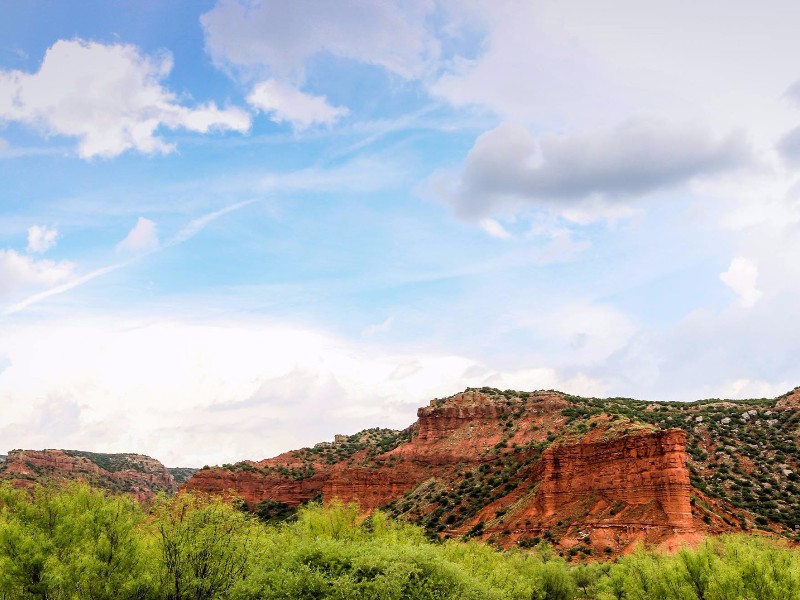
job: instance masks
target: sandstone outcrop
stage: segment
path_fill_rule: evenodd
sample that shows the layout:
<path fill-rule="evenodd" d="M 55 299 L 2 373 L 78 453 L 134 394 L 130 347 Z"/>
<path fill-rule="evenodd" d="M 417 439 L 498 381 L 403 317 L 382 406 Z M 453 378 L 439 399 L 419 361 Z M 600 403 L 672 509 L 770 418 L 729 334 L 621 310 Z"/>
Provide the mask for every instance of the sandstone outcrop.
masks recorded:
<path fill-rule="evenodd" d="M 16 485 L 26 486 L 38 482 L 65 480 L 80 480 L 109 490 L 130 493 L 141 499 L 151 498 L 158 492 L 172 493 L 178 490 L 175 480 L 162 463 L 148 456 L 136 454 L 104 454 L 78 451 L 49 449 L 51 450 L 10 450 L 0 469 L 0 478 L 11 481 Z"/>
<path fill-rule="evenodd" d="M 502 546 L 529 546 L 547 540 L 565 555 L 614 557 L 643 542 L 674 548 L 705 535 L 767 527 L 792 537 L 800 515 L 800 451 L 800 388 L 771 401 L 765 399 L 658 403 L 621 398 L 582 398 L 553 391 L 517 392 L 480 387 L 435 400 L 418 410 L 416 422 L 403 431 L 373 429 L 260 461 L 201 469 L 181 489 L 239 496 L 253 508 L 264 499 L 296 506 L 313 499 L 355 501 L 367 512 L 380 508 L 444 537 L 489 539 Z"/>
<path fill-rule="evenodd" d="M 680 430 L 663 431 L 623 437 L 606 441 L 550 446 L 542 455 L 541 485 L 537 499 L 543 517 L 550 517 L 557 514 L 570 504 L 589 497 L 610 505 L 617 502 L 630 506 L 658 505 L 659 514 L 647 517 L 636 525 L 675 527 L 688 530 L 693 527 L 690 502 L 691 487 L 686 462 L 686 434 Z"/>
<path fill-rule="evenodd" d="M 705 509 L 695 505 L 693 498 L 706 498 L 690 483 L 685 430 L 674 428 L 665 429 L 621 415 L 596 411 L 587 417 L 575 418 L 581 409 L 579 399 L 551 391 L 520 393 L 472 388 L 448 398 L 434 400 L 418 411 L 418 421 L 405 431 L 339 436 L 334 440 L 258 462 L 246 462 L 198 471 L 182 488 L 241 497 L 252 507 L 265 498 L 296 506 L 312 499 L 355 501 L 367 512 L 379 508 L 423 525 L 442 536 L 490 538 L 503 546 L 531 544 L 542 538 L 562 549 L 612 556 L 629 549 L 638 542 L 674 545 L 709 531 L 725 531 L 734 518 L 732 508 L 721 501 L 704 502 Z M 643 409 L 657 415 L 658 406 Z"/>
<path fill-rule="evenodd" d="M 800 387 L 797 387 L 778 398 L 775 407 L 777 409 L 790 409 L 795 410 L 800 409 Z"/>
<path fill-rule="evenodd" d="M 308 501 L 321 494 L 327 479 L 327 475 L 321 474 L 301 479 L 294 479 L 280 475 L 266 474 L 260 470 L 211 468 L 198 470 L 184 485 L 183 489 L 219 494 L 229 497 L 241 498 L 250 505 L 255 505 L 262 500 L 269 499 L 296 506 Z"/>

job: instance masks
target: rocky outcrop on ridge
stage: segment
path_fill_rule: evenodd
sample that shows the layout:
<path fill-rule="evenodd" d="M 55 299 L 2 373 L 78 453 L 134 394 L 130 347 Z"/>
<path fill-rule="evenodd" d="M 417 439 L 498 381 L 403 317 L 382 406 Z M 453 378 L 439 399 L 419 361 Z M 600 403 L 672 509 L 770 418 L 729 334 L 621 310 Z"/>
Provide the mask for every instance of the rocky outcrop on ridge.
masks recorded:
<path fill-rule="evenodd" d="M 619 398 L 581 398 L 553 391 L 519 392 L 481 387 L 433 401 L 418 410 L 418 421 L 404 431 L 370 430 L 257 462 L 245 462 L 200 470 L 184 485 L 184 489 L 242 497 L 252 508 L 264 500 L 296 506 L 314 499 L 356 501 L 366 512 L 378 508 L 421 525 L 443 537 L 482 537 L 504 546 L 531 545 L 545 539 L 567 554 L 614 556 L 642 542 L 672 546 L 712 533 L 753 528 L 769 529 L 792 537 L 800 506 L 794 498 L 796 469 L 800 464 L 796 442 L 800 415 L 787 401 L 773 400 L 653 403 Z"/>
<path fill-rule="evenodd" d="M 51 481 L 78 480 L 116 492 L 130 493 L 140 499 L 152 498 L 158 492 L 174 493 L 178 487 L 171 473 L 158 461 L 148 456 L 136 454 L 108 454 L 69 450 L 18 450 L 10 450 L 4 463 L 0 465 L 0 479 L 11 481 L 16 485 L 24 486 Z"/>

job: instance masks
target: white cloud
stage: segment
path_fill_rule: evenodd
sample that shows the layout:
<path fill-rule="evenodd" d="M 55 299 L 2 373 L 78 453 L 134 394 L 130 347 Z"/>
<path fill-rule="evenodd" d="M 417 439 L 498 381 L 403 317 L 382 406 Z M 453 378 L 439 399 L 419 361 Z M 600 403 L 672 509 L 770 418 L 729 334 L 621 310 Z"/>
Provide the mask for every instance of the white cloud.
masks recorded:
<path fill-rule="evenodd" d="M 409 354 L 349 343 L 314 330 L 253 320 L 198 323 L 167 318 L 139 320 L 95 317 L 3 326 L 0 338 L 0 355 L 8 357 L 8 365 L 0 374 L 0 434 L 9 447 L 75 447 L 101 451 L 136 451 L 150 454 L 172 466 L 212 464 L 248 458 L 256 459 L 374 426 L 404 427 L 414 422 L 416 409 L 432 398 L 454 393 L 468 386 L 495 385 L 522 388 L 563 388 L 578 393 L 603 393 L 602 385 L 583 376 L 561 381 L 551 368 L 499 371 L 465 356 L 442 354 Z M 65 428 L 43 418 L 46 413 L 67 415 L 72 426 Z"/>
<path fill-rule="evenodd" d="M 544 135 L 537 141 L 523 125 L 506 123 L 480 136 L 466 158 L 461 172 L 444 192 L 460 214 L 467 216 L 481 216 L 505 209 L 515 210 L 527 205 L 546 204 L 573 205 L 582 202 L 612 201 L 637 197 L 741 165 L 749 159 L 749 148 L 742 136 L 734 134 L 723 139 L 715 139 L 703 131 L 652 120 L 634 120 L 625 122 L 610 130 L 581 135 L 565 136 Z"/>
<path fill-rule="evenodd" d="M 139 217 L 135 225 L 123 240 L 117 246 L 117 250 L 138 254 L 139 253 L 149 252 L 159 247 L 159 241 L 156 223 L 143 217 Z"/>
<path fill-rule="evenodd" d="M 38 260 L 9 249 L 0 249 L 0 294 L 6 294 L 23 289 L 54 285 L 70 277 L 74 270 L 74 265 L 67 261 Z"/>
<path fill-rule="evenodd" d="M 533 332 L 549 355 L 548 367 L 578 365 L 583 366 L 600 363 L 627 344 L 638 330 L 637 326 L 628 315 L 610 306 L 575 303 L 570 303 L 547 312 L 522 317 L 519 322 Z"/>
<path fill-rule="evenodd" d="M 58 230 L 47 226 L 33 225 L 28 229 L 27 242 L 27 251 L 35 253 L 44 253 L 55 245 L 59 234 Z"/>
<path fill-rule="evenodd" d="M 487 107 L 503 118 L 535 123 L 547 128 L 606 126 L 640 113 L 680 120 L 696 119 L 717 133 L 746 125 L 761 147 L 771 142 L 795 118 L 782 92 L 798 75 L 795 65 L 774 57 L 796 55 L 800 47 L 793 25 L 799 15 L 797 5 L 789 0 L 777 1 L 767 15 L 751 2 L 727 2 L 722 20 L 720 4 L 708 3 L 692 12 L 690 24 L 683 3 L 662 3 L 655 7 L 632 0 L 615 0 L 587 5 L 583 0 L 556 2 L 517 2 L 513 0 L 482 1 L 483 52 L 474 59 L 456 61 L 431 88 L 434 93 L 454 104 Z M 785 97 L 795 100 L 797 87 L 792 87 Z M 758 44 L 741 44 L 742 38 L 758 39 Z"/>
<path fill-rule="evenodd" d="M 117 156 L 130 148 L 147 154 L 171 152 L 174 148 L 157 134 L 160 128 L 188 130 L 203 133 L 213 130 L 232 130 L 243 132 L 249 130 L 250 120 L 248 113 L 236 108 L 221 109 L 211 102 L 193 109 L 178 103 L 176 96 L 161 84 L 172 69 L 172 58 L 167 54 L 143 56 L 135 46 L 122 44 L 109 45 L 81 40 L 60 40 L 48 49 L 38 72 L 0 71 L 0 119 L 21 122 L 39 129 L 46 135 L 61 135 L 78 138 L 78 154 L 84 158 Z"/>
<path fill-rule="evenodd" d="M 403 2 L 373 2 L 369 0 L 345 0 L 333 3 L 322 0 L 296 0 L 292 2 L 277 0 L 246 1 L 242 0 L 221 0 L 213 9 L 201 17 L 207 49 L 217 64 L 258 73 L 268 72 L 284 81 L 303 81 L 307 60 L 323 52 L 339 57 L 377 65 L 406 78 L 420 77 L 435 63 L 440 54 L 439 43 L 430 30 L 427 20 L 436 8 L 436 3 L 431 0 L 411 0 Z"/>
<path fill-rule="evenodd" d="M 347 108 L 330 106 L 325 97 L 312 95 L 304 93 L 287 84 L 283 84 L 273 79 L 261 82 L 254 87 L 252 92 L 248 95 L 247 100 L 251 105 L 269 114 L 275 122 L 287 122 L 297 129 L 305 129 L 317 124 L 330 125 L 348 113 Z"/>
<path fill-rule="evenodd" d="M 127 260 L 96 269 L 39 293 L 34 294 L 23 300 L 5 308 L 2 314 L 9 315 L 19 312 L 38 302 L 71 290 L 82 285 L 135 262 L 145 252 L 160 249 L 154 222 L 140 217 L 136 225 L 123 242 L 117 248 L 138 253 Z M 254 199 L 233 204 L 193 219 L 164 244 L 167 247 L 181 244 L 199 233 L 210 223 L 224 215 L 252 204 Z M 49 261 L 40 261 L 40 265 Z M 68 263 L 60 263 L 68 265 L 72 266 Z"/>
<path fill-rule="evenodd" d="M 754 306 L 762 296 L 762 292 L 757 288 L 758 271 L 758 267 L 755 261 L 742 257 L 735 257 L 731 262 L 727 271 L 720 274 L 720 279 L 734 291 L 739 297 L 739 301 L 742 307 L 746 308 L 750 308 Z"/>
<path fill-rule="evenodd" d="M 567 114 L 574 119 L 589 112 L 608 113 L 611 119 L 621 119 L 625 113 L 606 99 L 610 84 L 580 45 L 561 37 L 558 32 L 549 32 L 541 17 L 541 9 L 536 3 L 499 0 L 492 2 L 481 2 L 484 6 L 482 26 L 485 34 L 482 51 L 477 58 L 456 60 L 430 87 L 432 93 L 456 106 L 477 105 L 487 107 L 503 118 L 528 122 L 534 120 L 552 122 Z"/>
<path fill-rule="evenodd" d="M 439 67 L 440 42 L 432 27 L 430 18 L 438 8 L 435 0 L 413 0 L 402 2 L 373 2 L 369 0 L 349 0 L 333 3 L 322 0 L 298 0 L 291 2 L 276 0 L 220 0 L 213 9 L 201 17 L 207 50 L 216 64 L 236 74 L 245 82 L 260 81 L 251 90 L 247 102 L 267 113 L 275 122 L 288 122 L 300 130 L 319 124 L 328 126 L 348 113 L 347 108 L 330 105 L 325 97 L 302 91 L 308 62 L 322 54 L 382 67 L 391 73 L 406 79 L 419 79 Z"/>
<path fill-rule="evenodd" d="M 510 239 L 513 237 L 511 233 L 503 227 L 503 225 L 496 220 L 491 218 L 484 218 L 479 223 L 482 229 L 493 237 L 504 239 Z"/>

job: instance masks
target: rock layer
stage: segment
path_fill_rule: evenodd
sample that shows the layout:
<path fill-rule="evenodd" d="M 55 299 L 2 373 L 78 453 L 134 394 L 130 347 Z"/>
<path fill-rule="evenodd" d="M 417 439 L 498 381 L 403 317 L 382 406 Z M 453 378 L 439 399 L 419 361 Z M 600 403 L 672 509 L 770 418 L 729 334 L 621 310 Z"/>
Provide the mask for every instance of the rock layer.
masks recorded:
<path fill-rule="evenodd" d="M 597 416 L 583 431 L 569 428 L 570 398 L 554 391 L 517 394 L 468 390 L 448 398 L 434 400 L 418 411 L 418 421 L 406 431 L 408 437 L 383 453 L 368 445 L 332 462 L 319 461 L 316 448 L 296 451 L 265 461 L 201 470 L 184 485 L 184 489 L 240 496 L 252 505 L 265 498 L 296 505 L 316 497 L 358 502 L 366 512 L 385 506 L 394 514 L 425 525 L 445 536 L 491 537 L 506 546 L 544 538 L 565 548 L 584 547 L 616 555 L 639 541 L 667 543 L 710 529 L 691 508 L 692 488 L 686 462 L 686 434 L 680 429 L 661 430 L 651 425 L 604 415 Z M 335 442 L 316 445 L 332 453 L 346 438 L 340 437 Z M 288 469 L 302 469 L 309 476 L 292 478 L 285 475 Z"/>
<path fill-rule="evenodd" d="M 637 524 L 642 525 L 676 527 L 689 530 L 693 527 L 690 501 L 691 487 L 686 462 L 686 434 L 681 430 L 672 430 L 624 437 L 600 442 L 552 446 L 543 453 L 541 485 L 537 499 L 544 517 L 554 516 L 567 505 L 590 495 L 600 497 L 607 503 L 622 502 L 630 506 L 642 506 L 657 502 L 661 509 L 656 518 Z"/>
<path fill-rule="evenodd" d="M 176 492 L 178 487 L 170 473 L 162 463 L 148 456 L 136 454 L 103 454 L 77 451 L 48 449 L 50 450 L 10 450 L 0 470 L 0 478 L 11 481 L 16 485 L 26 486 L 53 480 L 81 480 L 110 490 L 130 493 L 141 499 L 151 498 L 158 492 Z"/>

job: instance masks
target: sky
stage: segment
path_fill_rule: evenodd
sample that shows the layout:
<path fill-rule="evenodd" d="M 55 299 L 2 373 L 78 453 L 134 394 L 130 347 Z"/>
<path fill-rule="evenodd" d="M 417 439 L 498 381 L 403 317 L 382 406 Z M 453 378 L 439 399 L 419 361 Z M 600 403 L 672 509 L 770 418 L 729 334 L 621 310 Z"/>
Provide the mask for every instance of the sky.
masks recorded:
<path fill-rule="evenodd" d="M 0 1 L 0 452 L 14 448 L 62 448 L 151 454 L 169 466 L 198 466 L 265 457 L 371 427 L 408 427 L 428 400 L 477 386 L 662 400 L 773 397 L 800 385 L 800 69 L 799 4 L 777 0 L 768 7 L 739 0 L 671 3 L 484 0 L 212 0 Z"/>

